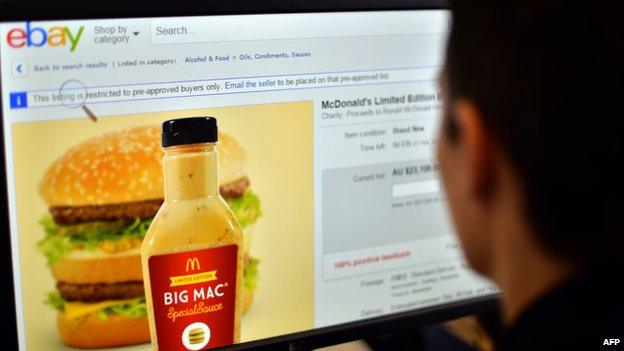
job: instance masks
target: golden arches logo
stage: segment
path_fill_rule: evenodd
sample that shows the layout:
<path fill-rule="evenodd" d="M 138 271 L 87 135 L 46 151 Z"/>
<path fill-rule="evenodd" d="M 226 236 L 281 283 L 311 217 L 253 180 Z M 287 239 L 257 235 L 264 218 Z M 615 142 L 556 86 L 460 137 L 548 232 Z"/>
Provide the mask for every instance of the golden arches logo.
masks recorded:
<path fill-rule="evenodd" d="M 199 261 L 197 257 L 195 257 L 187 259 L 186 264 L 186 272 L 189 272 L 189 270 L 193 271 L 201 269 Z"/>

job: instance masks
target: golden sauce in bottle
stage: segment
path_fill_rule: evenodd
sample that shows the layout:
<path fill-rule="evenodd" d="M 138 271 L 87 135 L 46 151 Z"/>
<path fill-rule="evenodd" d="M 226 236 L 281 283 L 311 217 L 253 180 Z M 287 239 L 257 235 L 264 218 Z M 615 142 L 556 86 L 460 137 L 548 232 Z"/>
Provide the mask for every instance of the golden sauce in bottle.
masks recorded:
<path fill-rule="evenodd" d="M 217 155 L 216 151 L 217 133 L 216 119 L 209 117 L 194 117 L 167 121 L 163 124 L 164 170 L 165 198 L 147 233 L 141 248 L 142 264 L 152 344 L 154 350 L 200 350 L 223 346 L 238 342 L 240 335 L 240 318 L 242 313 L 243 243 L 243 233 L 241 227 L 219 192 L 217 176 Z"/>

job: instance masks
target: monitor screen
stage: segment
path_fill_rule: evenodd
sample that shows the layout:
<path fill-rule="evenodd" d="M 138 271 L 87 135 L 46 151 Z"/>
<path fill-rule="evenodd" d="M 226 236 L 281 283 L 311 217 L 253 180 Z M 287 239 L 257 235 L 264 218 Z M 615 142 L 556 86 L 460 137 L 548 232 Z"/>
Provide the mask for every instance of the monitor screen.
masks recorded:
<path fill-rule="evenodd" d="M 468 270 L 445 208 L 445 198 L 440 187 L 435 151 L 442 99 L 437 83 L 450 24 L 447 11 L 423 10 L 144 18 L 74 19 L 59 21 L 0 22 L 1 100 L 16 316 L 20 348 L 30 350 L 61 350 L 86 347 L 151 349 L 140 249 L 142 241 L 164 198 L 160 126 L 164 120 L 195 116 L 215 116 L 220 132 L 218 171 L 218 189 L 244 230 L 242 290 L 239 299 L 242 310 L 239 343 L 351 323 L 446 304 L 497 293 L 495 286 Z M 189 324 L 181 334 L 172 336 L 190 350 L 213 346 L 222 325 L 192 328 L 196 317 L 218 311 L 220 292 L 184 298 L 179 287 L 171 276 L 174 295 L 152 297 L 165 309 L 157 313 L 170 325 Z"/>

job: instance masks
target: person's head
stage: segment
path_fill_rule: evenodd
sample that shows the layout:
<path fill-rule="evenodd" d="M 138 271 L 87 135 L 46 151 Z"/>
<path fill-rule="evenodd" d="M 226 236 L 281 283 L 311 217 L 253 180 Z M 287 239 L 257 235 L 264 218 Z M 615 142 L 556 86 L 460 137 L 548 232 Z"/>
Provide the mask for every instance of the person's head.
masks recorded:
<path fill-rule="evenodd" d="M 624 23 L 622 1 L 580 1 L 546 0 L 517 1 L 453 0 L 450 5 L 452 13 L 452 29 L 449 37 L 445 66 L 440 80 L 445 98 L 445 112 L 438 141 L 438 155 L 441 173 L 453 219 L 468 261 L 478 271 L 487 275 L 492 270 L 493 244 L 498 235 L 527 235 L 545 252 L 561 261 L 578 267 L 624 260 L 624 69 Z M 524 231 L 495 232 L 501 217 L 516 218 L 514 224 L 523 226 Z"/>

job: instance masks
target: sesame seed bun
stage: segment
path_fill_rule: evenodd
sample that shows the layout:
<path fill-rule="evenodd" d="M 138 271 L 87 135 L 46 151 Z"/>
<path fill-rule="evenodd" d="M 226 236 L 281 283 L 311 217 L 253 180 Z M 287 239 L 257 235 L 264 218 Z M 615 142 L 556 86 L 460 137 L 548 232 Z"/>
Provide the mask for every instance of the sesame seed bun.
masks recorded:
<path fill-rule="evenodd" d="M 48 206 L 77 206 L 114 204 L 163 198 L 163 186 L 161 132 L 158 125 L 149 125 L 112 132 L 86 140 L 71 148 L 51 165 L 45 173 L 39 187 L 40 194 Z M 220 186 L 244 177 L 245 152 L 233 138 L 224 133 L 220 133 L 218 146 L 219 156 L 219 178 Z"/>
<path fill-rule="evenodd" d="M 219 184 L 222 185 L 233 182 L 241 178 L 245 177 L 246 173 L 245 167 L 246 161 L 246 155 L 244 150 L 236 140 L 226 133 L 220 132 L 217 147 L 219 160 L 218 164 L 219 180 Z"/>
<path fill-rule="evenodd" d="M 134 344 L 145 343 L 150 342 L 149 326 L 147 318 L 131 318 L 118 315 L 112 315 L 105 319 L 100 318 L 94 314 L 90 314 L 82 318 L 74 320 L 66 318 L 65 313 L 58 313 L 57 318 L 57 325 L 60 336 L 64 343 L 71 346 L 79 348 L 92 348 L 115 347 Z"/>

